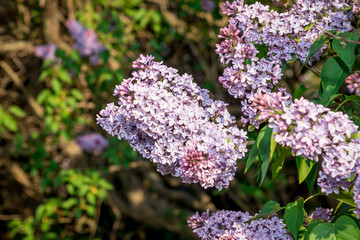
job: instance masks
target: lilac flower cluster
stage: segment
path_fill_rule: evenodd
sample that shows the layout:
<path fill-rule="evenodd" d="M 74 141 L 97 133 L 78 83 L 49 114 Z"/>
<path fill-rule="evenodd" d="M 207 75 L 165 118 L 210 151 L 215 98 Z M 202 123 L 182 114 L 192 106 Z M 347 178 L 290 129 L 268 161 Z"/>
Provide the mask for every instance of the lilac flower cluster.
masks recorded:
<path fill-rule="evenodd" d="M 345 79 L 345 81 L 346 87 L 349 92 L 349 93 L 359 95 L 360 97 L 360 74 L 358 73 L 353 73 Z"/>
<path fill-rule="evenodd" d="M 253 218 L 248 212 L 242 213 L 244 212 L 229 211 L 223 210 L 210 214 L 209 210 L 200 215 L 198 212 L 188 220 L 188 224 L 201 239 L 230 240 L 234 239 L 241 240 L 257 240 L 261 239 L 266 240 L 271 240 L 275 239 L 280 240 L 289 240 L 293 239 L 285 227 L 285 225 L 282 220 L 275 216 L 264 219 L 251 220 L 251 222 L 247 222 Z"/>
<path fill-rule="evenodd" d="M 210 12 L 214 11 L 214 10 L 216 7 L 216 2 L 215 4 L 214 0 L 201 0 L 201 7 L 203 11 Z"/>
<path fill-rule="evenodd" d="M 94 31 L 87 29 L 83 26 L 76 20 L 69 19 L 66 21 L 66 25 L 72 37 L 75 41 L 74 45 L 73 43 L 73 48 L 79 51 L 80 55 L 84 57 L 84 56 L 88 56 L 89 58 L 90 63 L 95 66 L 99 65 L 100 61 L 99 53 L 100 53 L 106 50 L 105 46 L 99 42 L 98 41 L 96 34 Z"/>
<path fill-rule="evenodd" d="M 322 192 L 329 194 L 333 192 L 338 193 L 340 187 L 347 192 L 353 181 L 350 180 L 360 162 L 360 148 L 359 139 L 351 139 L 354 134 L 358 133 L 357 126 L 344 114 L 340 112 L 333 112 L 329 109 L 309 101 L 303 98 L 299 99 L 295 99 L 293 103 L 287 104 L 281 101 L 281 97 L 286 97 L 286 93 L 278 93 L 274 92 L 269 94 L 259 94 L 255 96 L 253 104 L 255 114 L 262 120 L 268 119 L 269 125 L 273 130 L 276 142 L 283 146 L 288 146 L 292 148 L 292 152 L 297 156 L 301 156 L 305 158 L 317 161 L 322 160 L 322 168 L 319 173 L 318 184 L 321 188 Z"/>
<path fill-rule="evenodd" d="M 101 111 L 97 118 L 98 124 L 111 134 L 128 141 L 132 147 L 144 157 L 150 159 L 157 164 L 158 171 L 164 174 L 171 174 L 179 177 L 186 183 L 194 183 L 199 182 L 203 188 L 214 187 L 220 189 L 226 187 L 233 178 L 236 168 L 236 159 L 244 157 L 246 150 L 246 133 L 238 129 L 235 123 L 235 118 L 230 115 L 224 102 L 212 100 L 209 96 L 208 90 L 202 89 L 194 83 L 192 77 L 187 74 L 180 76 L 176 69 L 167 67 L 160 62 L 153 61 L 153 56 L 141 56 L 134 62 L 133 67 L 141 69 L 132 73 L 132 78 L 125 79 L 115 90 L 114 95 L 119 97 L 119 107 L 113 103 L 108 104 L 106 108 Z"/>
<path fill-rule="evenodd" d="M 89 133 L 91 134 L 86 134 L 82 136 L 80 136 L 76 138 L 76 142 L 80 147 L 83 151 L 96 155 L 100 154 L 109 146 L 109 142 L 108 141 L 105 137 L 98 133 Z"/>
<path fill-rule="evenodd" d="M 272 10 L 258 2 L 251 5 L 246 5 L 243 0 L 237 0 L 230 4 L 228 1 L 223 4 L 221 9 L 223 13 L 231 16 L 227 27 L 221 29 L 218 37 L 224 40 L 218 45 L 216 51 L 219 55 L 222 63 L 230 65 L 224 71 L 219 80 L 231 95 L 242 100 L 242 110 L 246 117 L 251 113 L 249 106 L 256 91 L 269 92 L 282 76 L 281 70 L 282 60 L 290 61 L 294 56 L 304 62 L 314 41 L 323 33 L 322 29 L 346 32 L 351 30 L 351 22 L 353 15 L 351 11 L 341 11 L 345 8 L 350 6 L 347 1 L 341 0 L 332 1 L 324 0 L 315 1 L 303 0 L 297 0 L 289 11 L 281 13 Z M 313 60 L 318 60 L 327 45 L 325 44 L 309 61 L 309 65 Z M 259 52 L 260 46 L 265 52 L 265 56 L 260 57 Z M 242 118 L 243 123 L 248 122 L 248 118 Z"/>
<path fill-rule="evenodd" d="M 334 217 L 333 215 L 332 217 L 333 211 L 333 209 L 317 207 L 309 216 L 309 219 L 312 220 L 319 219 L 317 220 L 322 220 L 326 222 L 331 222 L 331 221 Z"/>
<path fill-rule="evenodd" d="M 52 44 L 47 44 L 35 46 L 34 53 L 35 56 L 39 58 L 40 58 L 45 61 L 46 60 L 58 61 L 58 60 L 55 55 L 56 49 L 57 48 L 56 45 L 51 43 Z"/>

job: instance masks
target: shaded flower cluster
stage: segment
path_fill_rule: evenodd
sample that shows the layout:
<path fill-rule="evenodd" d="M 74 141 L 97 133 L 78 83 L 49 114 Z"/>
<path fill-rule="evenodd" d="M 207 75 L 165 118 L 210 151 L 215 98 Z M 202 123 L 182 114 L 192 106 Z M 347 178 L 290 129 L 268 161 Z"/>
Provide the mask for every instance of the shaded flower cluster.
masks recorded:
<path fill-rule="evenodd" d="M 39 58 L 45 61 L 46 60 L 58 61 L 58 60 L 55 55 L 56 49 L 57 48 L 55 44 L 49 43 L 51 44 L 46 44 L 35 46 L 34 51 L 34 55 Z"/>
<path fill-rule="evenodd" d="M 319 219 L 317 220 L 322 220 L 326 222 L 331 222 L 331 221 L 334 217 L 333 215 L 332 217 L 333 211 L 333 209 L 318 207 L 309 215 L 309 219 L 312 220 Z"/>
<path fill-rule="evenodd" d="M 80 136 L 76 138 L 76 142 L 80 147 L 83 151 L 96 155 L 100 154 L 109 146 L 109 142 L 108 141 L 105 137 L 98 133 L 89 133 L 91 134 L 86 134 L 82 136 Z"/>
<path fill-rule="evenodd" d="M 79 51 L 80 55 L 84 57 L 89 57 L 89 60 L 92 65 L 95 66 L 99 65 L 100 59 L 99 53 L 100 53 L 106 50 L 105 46 L 98 41 L 97 36 L 95 32 L 82 26 L 77 20 L 69 19 L 66 22 L 66 26 L 75 42 L 73 45 L 73 48 Z"/>
<path fill-rule="evenodd" d="M 240 212 L 223 210 L 210 214 L 209 210 L 200 215 L 198 212 L 189 219 L 188 222 L 189 227 L 202 239 L 229 240 L 235 239 L 240 240 L 257 240 L 261 239 L 266 240 L 271 240 L 275 239 L 280 240 L 289 240 L 293 239 L 287 230 L 282 220 L 275 216 L 264 219 L 251 220 L 251 222 L 247 222 L 253 218 L 248 212 Z"/>
<path fill-rule="evenodd" d="M 226 187 L 233 178 L 236 168 L 236 160 L 243 157 L 246 151 L 246 133 L 238 129 L 235 123 L 235 118 L 230 115 L 224 102 L 212 100 L 209 96 L 208 90 L 202 89 L 194 83 L 192 77 L 187 74 L 180 76 L 176 69 L 167 67 L 160 62 L 153 61 L 153 56 L 141 56 L 134 62 L 133 67 L 141 69 L 132 73 L 132 78 L 125 79 L 115 90 L 114 95 L 119 97 L 118 106 L 113 103 L 108 104 L 106 108 L 99 113 L 97 120 L 99 125 L 111 134 L 128 141 L 132 147 L 144 157 L 150 159 L 157 164 L 158 171 L 164 174 L 171 174 L 179 177 L 186 183 L 194 183 L 199 182 L 203 188 L 215 187 L 219 189 Z"/>
<path fill-rule="evenodd" d="M 354 201 L 357 206 L 357 209 L 355 210 L 354 211 L 355 214 L 357 214 L 357 218 L 359 218 L 360 220 L 360 168 L 359 166 L 356 170 L 356 180 L 355 180 L 353 192 L 354 196 Z M 360 165 L 360 164 L 358 161 L 359 165 Z"/>
<path fill-rule="evenodd" d="M 355 94 L 360 96 L 360 74 L 358 73 L 353 73 L 345 79 L 345 81 L 346 87 L 350 94 Z"/>
<path fill-rule="evenodd" d="M 219 55 L 222 63 L 230 65 L 224 71 L 219 80 L 231 95 L 242 100 L 242 110 L 245 116 L 242 120 L 244 123 L 248 122 L 247 116 L 251 113 L 249 106 L 256 91 L 269 92 L 282 76 L 281 68 L 283 61 L 290 61 L 294 56 L 304 62 L 308 56 L 311 45 L 323 33 L 322 29 L 346 32 L 351 30 L 351 22 L 353 15 L 351 11 L 341 11 L 350 6 L 350 2 L 342 0 L 331 1 L 325 0 L 316 1 L 302 0 L 297 0 L 289 11 L 279 13 L 258 2 L 251 5 L 244 4 L 244 0 L 237 0 L 231 3 L 226 2 L 221 6 L 222 13 L 231 16 L 227 27 L 221 28 L 219 36 L 223 41 L 217 45 L 216 51 Z M 320 57 L 327 44 L 321 48 L 309 60 L 309 64 Z"/>
<path fill-rule="evenodd" d="M 352 139 L 354 135 L 358 134 L 357 126 L 350 120 L 348 116 L 340 112 L 334 112 L 323 106 L 309 101 L 303 98 L 299 99 L 295 99 L 293 103 L 285 104 L 281 101 L 281 97 L 285 95 L 274 92 L 269 94 L 256 94 L 253 104 L 255 115 L 258 115 L 260 119 L 269 121 L 269 126 L 273 129 L 275 141 L 281 145 L 291 147 L 294 155 L 317 161 L 321 160 L 322 168 L 319 173 L 318 184 L 323 192 L 327 194 L 339 192 L 339 188 L 348 191 L 353 182 L 352 177 L 360 163 L 360 146 L 358 138 Z"/>

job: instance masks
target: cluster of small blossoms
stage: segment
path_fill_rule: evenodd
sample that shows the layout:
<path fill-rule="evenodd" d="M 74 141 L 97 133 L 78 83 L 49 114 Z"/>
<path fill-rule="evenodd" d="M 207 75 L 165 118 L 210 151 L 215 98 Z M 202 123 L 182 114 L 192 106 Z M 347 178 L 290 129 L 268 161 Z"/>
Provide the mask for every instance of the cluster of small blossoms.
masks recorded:
<path fill-rule="evenodd" d="M 291 147 L 294 154 L 309 159 L 316 161 L 322 160 L 322 168 L 319 173 L 318 184 L 321 188 L 322 192 L 329 194 L 333 192 L 338 193 L 340 188 L 347 191 L 354 181 L 349 181 L 355 172 L 356 167 L 359 166 L 360 152 L 360 145 L 358 139 L 350 139 L 354 133 L 358 133 L 357 126 L 344 114 L 340 112 L 333 112 L 329 109 L 309 101 L 303 98 L 299 99 L 295 99 L 293 103 L 287 104 L 281 102 L 281 97 L 287 94 L 274 92 L 269 94 L 257 94 L 254 99 L 253 106 L 254 114 L 259 116 L 260 120 L 269 120 L 269 126 L 273 129 L 275 141 L 281 145 Z"/>
<path fill-rule="evenodd" d="M 333 209 L 318 207 L 309 215 L 309 219 L 312 220 L 319 219 L 317 220 L 322 220 L 326 222 L 331 222 L 331 221 L 334 217 L 333 215 L 332 217 L 333 211 Z"/>
<path fill-rule="evenodd" d="M 230 115 L 224 102 L 212 100 L 209 96 L 208 90 L 202 89 L 195 83 L 190 75 L 186 74 L 180 76 L 176 69 L 167 67 L 160 62 L 153 61 L 153 56 L 141 56 L 134 62 L 133 67 L 141 69 L 132 73 L 132 78 L 125 79 L 115 90 L 114 95 L 119 97 L 118 106 L 113 103 L 108 104 L 99 114 L 97 120 L 101 127 L 112 135 L 116 135 L 120 139 L 124 139 L 145 158 L 157 163 L 158 170 L 163 174 L 171 174 L 179 177 L 186 183 L 194 183 L 199 182 L 202 187 L 215 187 L 219 189 L 227 186 L 234 176 L 236 168 L 236 160 L 243 157 L 246 151 L 246 133 L 238 129 L 235 123 L 235 118 Z"/>
<path fill-rule="evenodd" d="M 210 214 L 209 210 L 200 215 L 198 212 L 189 219 L 188 222 L 189 227 L 202 239 L 229 240 L 235 239 L 240 240 L 260 240 L 258 239 L 269 240 L 275 239 L 280 240 L 289 240 L 293 239 L 287 230 L 282 220 L 275 216 L 264 219 L 259 219 L 250 221 L 253 217 L 247 212 L 240 212 L 223 210 Z"/>
<path fill-rule="evenodd" d="M 360 97 L 360 74 L 358 73 L 353 73 L 345 79 L 345 81 L 346 87 L 349 92 L 349 93 L 359 95 Z"/>
<path fill-rule="evenodd" d="M 39 58 L 40 58 L 45 61 L 46 60 L 58 61 L 58 60 L 55 55 L 56 49 L 57 48 L 55 44 L 45 44 L 41 45 L 35 46 L 34 53 L 35 56 Z"/>
<path fill-rule="evenodd" d="M 221 7 L 222 13 L 231 16 L 227 27 L 221 28 L 219 36 L 223 41 L 217 45 L 216 51 L 219 55 L 222 63 L 231 65 L 224 70 L 224 75 L 218 78 L 231 95 L 242 100 L 242 111 L 246 117 L 242 119 L 244 123 L 248 122 L 247 117 L 252 111 L 248 108 L 256 91 L 269 92 L 282 76 L 281 68 L 282 60 L 290 61 L 294 56 L 304 62 L 314 41 L 323 33 L 322 29 L 346 32 L 351 30 L 352 11 L 341 11 L 350 6 L 351 2 L 340 0 L 333 1 L 325 0 L 314 1 L 304 0 L 297 0 L 289 11 L 281 13 L 272 10 L 258 2 L 251 5 L 244 4 L 244 0 L 237 0 L 230 4 L 227 0 Z M 309 65 L 313 60 L 318 60 L 326 46 L 326 44 L 308 61 Z M 259 56 L 259 48 L 265 49 L 265 56 Z"/>
<path fill-rule="evenodd" d="M 100 53 L 106 50 L 105 46 L 98 41 L 97 36 L 95 32 L 82 26 L 77 20 L 67 19 L 66 24 L 71 36 L 74 40 L 73 48 L 79 51 L 80 55 L 84 57 L 89 57 L 89 60 L 92 65 L 95 66 L 99 65 L 100 61 L 99 53 Z"/>
<path fill-rule="evenodd" d="M 86 134 L 82 136 L 80 136 L 76 138 L 76 142 L 80 147 L 83 151 L 96 155 L 100 154 L 109 146 L 109 142 L 108 141 L 105 137 L 98 133 L 89 133 L 91 134 Z"/>

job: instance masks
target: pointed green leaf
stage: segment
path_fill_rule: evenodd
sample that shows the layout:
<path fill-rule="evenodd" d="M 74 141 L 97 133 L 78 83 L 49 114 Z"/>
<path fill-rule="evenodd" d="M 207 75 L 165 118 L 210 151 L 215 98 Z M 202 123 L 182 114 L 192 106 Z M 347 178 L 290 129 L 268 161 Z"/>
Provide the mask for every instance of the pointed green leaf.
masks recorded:
<path fill-rule="evenodd" d="M 335 236 L 335 234 L 334 225 L 330 223 L 319 223 L 312 229 L 309 235 L 309 240 L 337 240 Z"/>
<path fill-rule="evenodd" d="M 246 161 L 246 164 L 244 173 L 246 173 L 248 170 L 258 157 L 258 154 L 257 143 L 255 142 L 252 147 L 250 151 L 249 155 Z"/>
<path fill-rule="evenodd" d="M 296 240 L 298 239 L 298 234 L 300 226 L 302 226 L 304 218 L 304 210 L 303 212 L 304 204 L 304 200 L 305 199 L 301 198 L 300 199 L 294 202 L 289 203 L 285 208 L 284 219 L 287 227 L 294 238 Z"/>
<path fill-rule="evenodd" d="M 356 44 L 354 43 L 344 41 L 340 39 L 334 38 L 332 41 L 332 46 L 334 50 L 345 64 L 348 67 L 349 71 L 352 71 L 352 67 L 355 60 L 355 52 Z M 352 33 L 340 33 L 339 36 L 349 40 L 358 41 L 359 37 L 356 32 Z"/>
<path fill-rule="evenodd" d="M 280 210 L 284 209 L 284 208 L 280 206 L 280 204 L 274 201 L 269 201 L 265 203 L 259 214 L 255 215 L 252 219 L 252 220 L 269 217 Z"/>
<path fill-rule="evenodd" d="M 296 163 L 298 171 L 299 183 L 300 184 L 306 179 L 312 169 L 314 165 L 314 161 L 313 161 L 306 159 L 302 158 L 301 156 L 297 156 L 296 159 Z"/>
<path fill-rule="evenodd" d="M 356 222 L 351 217 L 344 215 L 342 216 L 341 216 L 336 220 L 334 228 L 335 228 L 335 235 L 337 240 L 359 240 L 360 238 L 360 231 Z"/>
<path fill-rule="evenodd" d="M 313 188 L 315 183 L 318 170 L 318 163 L 315 163 L 311 170 L 306 179 L 306 183 L 309 190 L 310 195 L 313 192 Z"/>
<path fill-rule="evenodd" d="M 16 120 L 10 115 L 5 113 L 3 116 L 2 120 L 5 127 L 9 130 L 13 132 L 16 132 L 18 130 L 18 126 Z"/>
<path fill-rule="evenodd" d="M 339 57 L 332 57 L 327 60 L 322 69 L 321 74 L 321 84 L 319 92 L 319 95 L 321 99 L 321 104 L 327 104 L 331 96 L 337 92 L 347 76 L 348 76 L 349 72 L 348 68 L 347 67 L 342 61 Z"/>
<path fill-rule="evenodd" d="M 334 193 L 328 195 L 328 196 L 337 200 L 345 203 L 351 206 L 356 207 L 357 207 L 357 206 L 354 201 L 353 198 L 352 194 L 342 191 L 341 190 L 338 194 Z"/>
<path fill-rule="evenodd" d="M 18 106 L 16 105 L 11 105 L 9 108 L 9 112 L 18 117 L 22 118 L 26 116 L 26 115 L 25 111 Z"/>
<path fill-rule="evenodd" d="M 267 126 L 266 126 L 261 129 L 261 130 L 258 136 L 257 141 L 257 146 L 259 154 L 259 159 L 261 163 L 261 168 L 260 172 L 261 174 L 260 185 L 261 185 L 266 175 L 267 170 L 272 157 L 276 146 L 276 142 L 272 136 L 272 129 Z"/>
<path fill-rule="evenodd" d="M 286 158 L 290 153 L 290 152 L 291 151 L 282 149 L 278 151 L 276 157 L 275 156 L 271 166 L 272 174 L 272 179 L 275 179 L 277 177 L 281 170 L 283 166 L 284 162 Z"/>
<path fill-rule="evenodd" d="M 328 35 L 324 34 L 321 34 L 317 40 L 315 40 L 310 49 L 310 51 L 306 59 L 301 67 L 299 71 L 300 71 L 310 58 L 322 47 L 329 39 Z"/>

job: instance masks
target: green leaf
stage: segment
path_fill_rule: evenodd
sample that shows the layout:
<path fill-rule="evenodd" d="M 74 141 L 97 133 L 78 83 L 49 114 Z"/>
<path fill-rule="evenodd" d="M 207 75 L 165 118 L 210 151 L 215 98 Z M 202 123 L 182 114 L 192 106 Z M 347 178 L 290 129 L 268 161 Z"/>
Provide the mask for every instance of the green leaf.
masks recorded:
<path fill-rule="evenodd" d="M 26 115 L 25 111 L 18 106 L 16 105 L 11 105 L 8 110 L 9 110 L 9 112 L 18 117 L 22 118 L 26 116 Z"/>
<path fill-rule="evenodd" d="M 96 206 L 88 205 L 87 205 L 85 209 L 88 215 L 92 217 L 95 215 L 96 208 L 94 207 Z"/>
<path fill-rule="evenodd" d="M 89 203 L 93 205 L 97 204 L 96 203 L 96 197 L 93 193 L 89 192 L 86 194 L 86 197 Z"/>
<path fill-rule="evenodd" d="M 54 78 L 52 79 L 51 79 L 50 83 L 52 88 L 56 94 L 59 94 L 60 93 L 62 89 L 62 85 L 60 81 L 58 79 Z"/>
<path fill-rule="evenodd" d="M 50 94 L 51 96 L 51 91 L 49 89 L 45 89 L 43 90 L 38 94 L 37 98 L 37 102 L 40 104 L 42 104 L 46 99 Z"/>
<path fill-rule="evenodd" d="M 313 229 L 314 228 L 321 223 L 323 222 L 320 221 L 315 221 L 311 223 L 308 228 L 304 237 L 304 240 L 309 240 L 310 235 Z"/>
<path fill-rule="evenodd" d="M 67 210 L 70 209 L 75 206 L 79 204 L 79 203 L 78 199 L 74 198 L 68 198 L 67 200 L 63 201 L 61 205 L 62 207 L 63 208 Z"/>
<path fill-rule="evenodd" d="M 299 71 L 301 71 L 301 70 L 312 56 L 326 43 L 329 39 L 328 35 L 324 34 L 321 34 L 317 40 L 315 40 L 310 49 L 310 51 L 306 59 L 301 67 Z"/>
<path fill-rule="evenodd" d="M 281 170 L 283 166 L 284 162 L 286 158 L 289 154 L 289 150 L 281 150 L 277 152 L 277 157 L 273 160 L 271 168 L 272 172 L 272 179 L 275 179 L 277 177 Z"/>
<path fill-rule="evenodd" d="M 249 155 L 246 161 L 246 164 L 244 174 L 248 171 L 251 166 L 255 161 L 258 157 L 258 154 L 257 143 L 255 142 L 252 147 L 250 151 Z"/>
<path fill-rule="evenodd" d="M 360 231 L 356 222 L 351 217 L 344 215 L 342 215 L 336 220 L 335 225 L 335 233 L 336 239 L 341 240 L 359 240 L 360 238 Z"/>
<path fill-rule="evenodd" d="M 269 201 L 265 203 L 262 209 L 259 214 L 255 215 L 252 219 L 253 220 L 261 218 L 265 218 L 270 216 L 282 209 L 285 209 L 281 207 L 280 204 L 274 201 Z"/>
<path fill-rule="evenodd" d="M 318 170 L 318 163 L 315 163 L 311 170 L 306 179 L 306 183 L 309 190 L 310 195 L 313 192 L 313 188 L 315 183 Z"/>
<path fill-rule="evenodd" d="M 67 70 L 62 68 L 58 68 L 58 76 L 60 80 L 69 84 L 72 84 L 72 80 Z"/>
<path fill-rule="evenodd" d="M 272 129 L 267 126 L 266 126 L 261 129 L 261 130 L 259 134 L 256 143 L 257 141 L 257 146 L 259 154 L 259 159 L 261 163 L 261 176 L 260 185 L 261 185 L 266 175 L 270 161 L 272 157 L 276 146 L 276 142 L 272 136 Z"/>
<path fill-rule="evenodd" d="M 81 91 L 77 89 L 73 88 L 70 92 L 73 97 L 79 101 L 81 101 L 83 99 L 83 95 Z"/>
<path fill-rule="evenodd" d="M 334 232 L 334 228 L 333 224 L 327 223 L 319 223 L 312 229 L 311 230 L 308 240 L 336 240 L 335 234 Z"/>
<path fill-rule="evenodd" d="M 341 60 L 339 57 L 332 57 L 327 60 L 322 69 L 321 74 L 321 84 L 320 88 L 319 93 L 320 98 L 323 105 L 329 101 L 331 95 L 336 94 L 339 89 L 342 83 L 343 83 L 349 72 L 347 67 L 346 66 Z"/>
<path fill-rule="evenodd" d="M 296 159 L 296 163 L 298 171 L 299 180 L 299 184 L 301 184 L 307 177 L 312 169 L 314 165 L 314 161 L 313 161 L 306 159 L 303 158 L 299 156 L 297 156 Z"/>
<path fill-rule="evenodd" d="M 9 130 L 15 132 L 18 130 L 18 126 L 16 121 L 11 115 L 4 113 L 3 116 L 3 120 L 2 120 L 5 127 Z"/>
<path fill-rule="evenodd" d="M 296 89 L 292 95 L 293 97 L 293 99 L 297 99 L 301 97 L 304 93 L 304 92 L 308 90 L 303 83 L 299 88 Z"/>
<path fill-rule="evenodd" d="M 347 42 L 344 41 L 336 38 L 335 37 L 332 41 L 332 46 L 334 50 L 345 64 L 348 67 L 349 71 L 352 71 L 352 67 L 355 60 L 355 51 L 356 45 L 355 43 Z M 360 38 L 359 37 L 356 32 L 352 33 L 340 33 L 339 36 L 350 40 L 356 41 Z"/>
<path fill-rule="evenodd" d="M 296 240 L 298 239 L 298 234 L 300 226 L 302 226 L 304 218 L 304 210 L 303 212 L 304 204 L 304 200 L 305 199 L 301 198 L 299 200 L 290 203 L 286 206 L 284 215 L 284 219 L 287 227 L 294 238 Z"/>
<path fill-rule="evenodd" d="M 329 195 L 328 196 L 337 200 L 345 203 L 351 206 L 356 207 L 357 207 L 357 206 L 354 201 L 353 198 L 352 194 L 342 191 L 341 190 L 338 194 L 334 193 L 333 193 Z"/>

